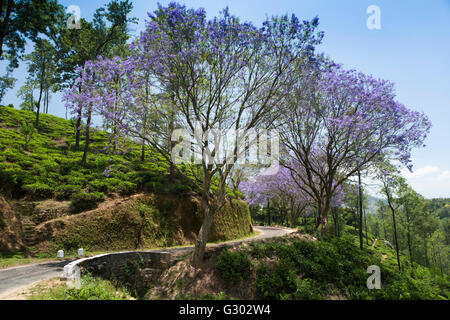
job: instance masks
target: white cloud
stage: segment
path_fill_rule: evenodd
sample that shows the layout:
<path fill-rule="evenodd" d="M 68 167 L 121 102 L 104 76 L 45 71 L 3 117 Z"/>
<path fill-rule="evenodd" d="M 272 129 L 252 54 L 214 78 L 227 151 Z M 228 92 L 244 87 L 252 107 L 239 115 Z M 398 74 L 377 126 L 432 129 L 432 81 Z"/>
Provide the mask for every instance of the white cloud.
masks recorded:
<path fill-rule="evenodd" d="M 450 197 L 450 170 L 443 170 L 436 166 L 426 165 L 426 166 L 419 168 L 415 170 L 411 173 L 406 169 L 401 170 L 402 175 L 406 178 L 408 182 L 417 192 L 421 194 L 427 198 L 442 197 Z"/>
<path fill-rule="evenodd" d="M 450 180 L 450 170 L 445 170 L 447 171 L 443 171 L 437 178 L 437 180 L 442 181 L 446 180 Z"/>
<path fill-rule="evenodd" d="M 433 198 L 445 197 L 446 198 L 450 197 L 450 172 L 449 168 L 442 169 L 436 166 L 428 165 L 415 169 L 412 173 L 407 169 L 402 169 L 401 174 L 407 181 L 408 183 L 414 190 L 428 199 Z M 363 178 L 365 186 L 368 192 L 372 195 L 383 198 L 385 196 L 379 192 L 381 187 L 380 181 L 373 176 Z"/>
<path fill-rule="evenodd" d="M 428 165 L 427 166 L 420 168 L 411 172 L 407 169 L 402 169 L 401 172 L 404 177 L 408 179 L 416 178 L 421 177 L 428 176 L 434 173 L 436 173 L 440 171 L 441 170 L 437 167 Z"/>

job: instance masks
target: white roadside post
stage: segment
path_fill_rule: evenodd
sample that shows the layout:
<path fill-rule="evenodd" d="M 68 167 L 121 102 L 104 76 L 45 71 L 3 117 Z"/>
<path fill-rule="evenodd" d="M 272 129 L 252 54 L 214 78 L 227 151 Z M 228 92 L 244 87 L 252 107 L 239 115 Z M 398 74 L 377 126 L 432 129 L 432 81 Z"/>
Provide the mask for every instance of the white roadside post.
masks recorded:
<path fill-rule="evenodd" d="M 81 285 L 81 275 L 80 266 L 76 265 L 69 264 L 64 267 L 62 278 L 66 280 L 66 283 L 67 287 L 72 288 L 80 289 Z"/>
<path fill-rule="evenodd" d="M 62 250 L 58 250 L 57 253 L 57 258 L 64 258 L 64 251 Z"/>
<path fill-rule="evenodd" d="M 78 251 L 78 257 L 80 257 L 84 256 L 84 249 L 83 248 L 79 248 Z"/>

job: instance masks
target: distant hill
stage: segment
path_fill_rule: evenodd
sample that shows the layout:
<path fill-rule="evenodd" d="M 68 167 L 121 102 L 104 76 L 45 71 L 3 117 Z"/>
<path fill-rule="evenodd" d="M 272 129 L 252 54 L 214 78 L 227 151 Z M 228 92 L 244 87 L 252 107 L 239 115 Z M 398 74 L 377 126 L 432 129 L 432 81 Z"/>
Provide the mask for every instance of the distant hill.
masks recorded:
<path fill-rule="evenodd" d="M 368 197 L 367 213 L 370 214 L 376 214 L 377 208 L 378 208 L 377 203 L 380 201 L 387 203 L 388 202 L 384 199 L 370 195 Z"/>

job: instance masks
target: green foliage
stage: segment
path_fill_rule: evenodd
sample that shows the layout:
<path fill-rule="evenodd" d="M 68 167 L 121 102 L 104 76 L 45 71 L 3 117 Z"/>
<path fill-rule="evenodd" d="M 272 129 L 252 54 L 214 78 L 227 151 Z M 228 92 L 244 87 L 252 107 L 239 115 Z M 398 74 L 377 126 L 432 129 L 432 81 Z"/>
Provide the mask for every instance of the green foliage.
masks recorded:
<path fill-rule="evenodd" d="M 276 300 L 288 294 L 292 294 L 296 291 L 297 277 L 293 264 L 286 260 L 282 260 L 274 264 L 276 265 L 270 266 L 264 262 L 257 266 L 256 273 L 257 277 L 255 281 L 255 287 L 257 296 L 262 299 Z"/>
<path fill-rule="evenodd" d="M 215 295 L 213 295 L 209 293 L 203 294 L 205 295 L 200 296 L 198 300 L 230 300 L 230 299 L 225 292 L 221 291 Z"/>
<path fill-rule="evenodd" d="M 35 183 L 22 186 L 24 192 L 28 194 L 33 198 L 31 199 L 43 199 L 50 198 L 53 196 L 54 192 L 53 188 L 44 183 L 38 182 Z"/>
<path fill-rule="evenodd" d="M 233 252 L 228 249 L 224 250 L 217 256 L 215 264 L 219 272 L 220 277 L 228 284 L 238 283 L 240 281 L 249 277 L 250 273 L 251 266 L 251 262 L 247 254 L 243 252 Z"/>
<path fill-rule="evenodd" d="M 145 184 L 145 188 L 148 192 L 149 191 L 156 193 L 164 193 L 165 191 L 165 185 L 160 182 L 150 181 Z"/>
<path fill-rule="evenodd" d="M 71 212 L 76 213 L 92 209 L 96 207 L 98 203 L 104 200 L 104 194 L 100 192 L 83 193 L 81 192 L 74 194 L 71 198 L 71 206 L 70 208 Z"/>
<path fill-rule="evenodd" d="M 73 122 L 45 114 L 40 115 L 39 131 L 34 131 L 33 123 L 35 116 L 33 112 L 0 106 L 0 189 L 14 197 L 21 197 L 30 193 L 31 197 L 38 199 L 50 198 L 56 196 L 56 200 L 66 200 L 82 190 L 89 192 L 101 192 L 107 195 L 118 193 L 122 195 L 129 195 L 143 190 L 162 194 L 168 192 L 180 194 L 190 191 L 192 182 L 190 178 L 176 176 L 174 181 L 169 184 L 168 177 L 169 169 L 166 162 L 158 153 L 148 150 L 146 163 L 140 160 L 139 146 L 130 141 L 126 142 L 122 153 L 117 155 L 104 154 L 108 141 L 105 131 L 94 130 L 91 135 L 91 150 L 94 154 L 89 154 L 86 167 L 81 166 L 82 152 L 66 146 L 74 144 L 74 133 Z M 21 150 L 26 143 L 23 132 L 27 128 L 34 132 L 29 146 L 34 153 L 25 153 Z M 107 175 L 104 170 L 110 170 Z"/>
<path fill-rule="evenodd" d="M 173 183 L 175 184 L 171 184 L 169 188 L 169 192 L 176 194 L 181 194 L 186 193 L 192 190 L 190 186 L 178 183 Z"/>
<path fill-rule="evenodd" d="M 33 125 L 33 124 L 22 121 L 22 124 L 20 128 L 20 132 L 23 134 L 25 142 L 24 147 L 25 150 L 28 150 L 28 145 L 36 131 L 36 130 Z"/>
<path fill-rule="evenodd" d="M 395 263 L 395 254 L 390 248 L 391 256 L 382 262 L 377 250 L 371 248 L 366 250 L 360 250 L 358 237 L 347 233 L 344 237 L 311 242 L 303 240 L 279 241 L 252 244 L 250 254 L 257 259 L 271 259 L 271 263 L 261 262 L 256 269 L 255 291 L 260 299 L 321 299 L 331 294 L 340 296 L 350 299 L 386 299 L 390 300 L 407 299 L 448 299 L 449 287 L 448 276 L 436 275 L 430 269 L 418 266 L 399 271 Z M 379 265 L 381 269 L 381 278 L 382 290 L 369 290 L 366 286 L 368 275 L 365 270 L 371 265 Z M 330 287 L 335 288 L 332 293 Z"/>
<path fill-rule="evenodd" d="M 27 38 L 36 41 L 38 37 L 45 35 L 50 36 L 56 32 L 55 26 L 64 21 L 65 14 L 64 7 L 54 0 L 47 0 L 37 2 L 33 1 L 17 0 L 15 1 L 8 1 L 2 8 L 2 12 L 8 12 L 8 18 L 4 19 L 4 32 L 2 38 L 2 59 L 6 57 L 9 61 L 9 68 L 13 69 L 18 67 L 18 61 L 22 58 Z"/>
<path fill-rule="evenodd" d="M 127 181 L 123 181 L 119 183 L 117 187 L 118 192 L 122 195 L 129 195 L 135 193 L 137 190 L 137 185 L 134 183 Z"/>
<path fill-rule="evenodd" d="M 73 195 L 79 192 L 80 192 L 81 188 L 79 185 L 74 185 L 67 184 L 57 187 L 56 192 L 56 199 L 61 201 L 62 200 L 69 200 L 72 196 Z"/>
<path fill-rule="evenodd" d="M 42 289 L 38 292 L 32 295 L 30 299 L 33 300 L 127 300 L 131 299 L 131 295 L 123 288 L 117 288 L 110 282 L 106 280 L 95 278 L 90 275 L 86 275 L 81 278 L 81 289 L 71 288 L 67 288 L 65 284 L 54 288 L 48 288 Z"/>
<path fill-rule="evenodd" d="M 316 282 L 314 279 L 305 279 L 301 280 L 296 278 L 296 290 L 291 294 L 287 294 L 279 296 L 283 300 L 320 300 L 324 298 L 323 293 L 321 289 L 320 283 Z"/>

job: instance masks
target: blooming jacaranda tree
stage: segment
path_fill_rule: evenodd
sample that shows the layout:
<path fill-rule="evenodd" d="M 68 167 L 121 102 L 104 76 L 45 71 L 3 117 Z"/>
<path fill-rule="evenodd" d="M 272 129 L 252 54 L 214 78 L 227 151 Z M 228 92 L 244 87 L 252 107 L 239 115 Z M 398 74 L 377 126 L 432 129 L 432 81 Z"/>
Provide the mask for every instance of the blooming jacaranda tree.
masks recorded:
<path fill-rule="evenodd" d="M 124 59 L 119 57 L 115 57 L 111 59 L 99 56 L 96 60 L 86 62 L 84 68 L 78 68 L 81 75 L 77 80 L 75 84 L 64 98 L 67 106 L 71 111 L 72 114 L 80 115 L 82 109 L 81 117 L 86 120 L 86 138 L 82 162 L 85 165 L 89 148 L 90 130 L 93 115 L 100 115 L 104 122 L 104 125 L 110 137 L 110 148 L 109 152 L 116 152 L 117 145 L 123 137 L 128 131 L 129 122 L 127 119 L 133 118 L 132 107 L 135 100 L 131 88 L 133 71 L 135 70 L 135 66 L 130 59 Z"/>
<path fill-rule="evenodd" d="M 287 104 L 277 110 L 284 115 L 279 118 L 279 127 L 283 143 L 288 153 L 295 161 L 283 162 L 285 166 L 295 173 L 294 177 L 300 181 L 300 187 L 316 201 L 319 213 L 317 227 L 321 225 L 322 234 L 326 235 L 328 227 L 328 213 L 333 196 L 338 188 L 348 179 L 363 169 L 386 158 L 398 161 L 411 169 L 411 148 L 421 147 L 431 126 L 430 122 L 424 114 L 409 109 L 395 99 L 393 84 L 353 70 L 347 70 L 333 63 L 325 63 L 320 69 L 304 70 L 295 73 L 290 87 L 286 89 Z"/>
<path fill-rule="evenodd" d="M 207 240 L 215 214 L 226 202 L 226 183 L 234 164 L 232 160 L 236 159 L 247 130 L 260 126 L 277 105 L 282 104 L 284 100 L 280 90 L 285 82 L 289 80 L 293 62 L 302 59 L 307 59 L 314 52 L 314 46 L 320 42 L 323 35 L 317 31 L 318 19 L 300 22 L 295 16 L 274 17 L 266 21 L 260 29 L 249 23 L 242 22 L 226 9 L 218 17 L 208 20 L 204 10 L 187 9 L 182 5 L 171 3 L 167 7 L 159 6 L 155 13 L 149 15 L 150 20 L 134 47 L 143 54 L 156 80 L 156 85 L 162 91 L 170 89 L 176 111 L 177 122 L 193 136 L 199 146 L 202 155 L 201 174 L 196 174 L 197 170 L 192 170 L 201 189 L 201 207 L 204 217 L 195 247 L 192 264 L 198 266 L 202 261 Z M 224 132 L 230 129 L 241 130 L 232 143 L 236 147 L 226 156 L 228 161 L 218 164 L 213 160 L 218 151 L 209 139 L 197 133 L 199 128 L 201 132 L 216 130 Z M 214 182 L 216 191 L 211 191 Z"/>
<path fill-rule="evenodd" d="M 80 74 L 80 77 L 75 80 L 75 83 L 65 96 L 62 99 L 66 101 L 66 105 L 72 115 L 76 115 L 80 119 L 86 119 L 86 132 L 85 136 L 86 142 L 84 149 L 84 152 L 82 160 L 82 165 L 86 165 L 87 154 L 89 146 L 90 130 L 92 123 L 92 117 L 94 109 L 98 102 L 100 97 L 97 93 L 97 82 L 98 80 L 95 74 L 96 67 L 94 62 L 88 60 L 83 67 L 77 68 L 76 72 Z M 81 129 L 81 121 L 77 121 L 77 126 L 76 130 L 78 133 Z"/>
<path fill-rule="evenodd" d="M 288 208 L 289 222 L 291 227 L 295 227 L 300 216 L 304 214 L 308 215 L 312 212 L 306 209 L 314 204 L 314 202 L 303 190 L 299 188 L 297 184 L 293 179 L 293 173 L 287 168 L 282 167 L 273 175 L 260 175 L 248 180 L 241 182 L 239 186 L 240 190 L 245 196 L 245 200 L 250 206 L 255 205 L 265 205 L 269 203 L 269 201 L 275 201 L 279 202 L 281 206 Z"/>

